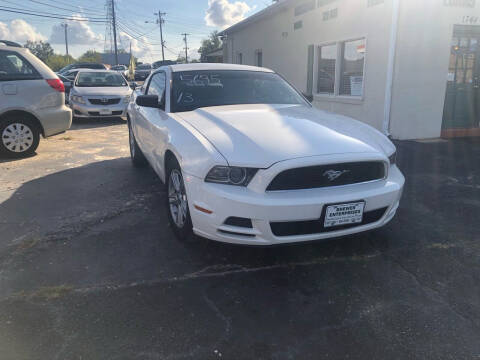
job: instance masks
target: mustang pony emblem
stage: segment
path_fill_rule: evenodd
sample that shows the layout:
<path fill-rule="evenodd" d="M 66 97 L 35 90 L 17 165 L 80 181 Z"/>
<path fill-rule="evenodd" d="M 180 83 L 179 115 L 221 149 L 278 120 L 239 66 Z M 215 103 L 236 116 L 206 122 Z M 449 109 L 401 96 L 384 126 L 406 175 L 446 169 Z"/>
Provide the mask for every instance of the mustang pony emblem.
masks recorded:
<path fill-rule="evenodd" d="M 346 173 L 350 172 L 350 170 L 334 171 L 336 170 L 327 170 L 329 171 L 325 171 L 323 175 L 324 176 L 328 177 L 329 182 L 330 181 L 333 181 L 340 177 L 342 175 Z"/>

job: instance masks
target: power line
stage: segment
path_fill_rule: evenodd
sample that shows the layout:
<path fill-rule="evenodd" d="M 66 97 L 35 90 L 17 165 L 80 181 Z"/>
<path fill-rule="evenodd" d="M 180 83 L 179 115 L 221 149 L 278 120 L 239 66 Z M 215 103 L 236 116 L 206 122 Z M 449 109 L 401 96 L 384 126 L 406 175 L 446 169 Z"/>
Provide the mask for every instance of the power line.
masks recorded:
<path fill-rule="evenodd" d="M 81 13 L 88 13 L 98 15 L 98 11 L 92 11 L 81 9 L 77 9 L 73 10 L 72 8 L 65 8 L 53 5 L 39 1 L 35 0 L 27 0 L 33 3 L 35 3 L 47 6 L 58 9 L 63 10 L 70 11 L 68 12 L 74 11 L 78 11 Z"/>
<path fill-rule="evenodd" d="M 95 20 L 88 18 L 74 18 L 65 16 L 61 14 L 43 14 L 33 13 L 25 11 L 16 10 L 12 10 L 8 7 L 0 6 L 0 11 L 22 14 L 32 16 L 51 18 L 66 20 L 75 21 L 89 22 L 96 23 L 104 23 L 107 21 L 105 20 Z"/>
<path fill-rule="evenodd" d="M 0 5 L 3 8 L 11 10 L 20 11 L 24 11 L 32 13 L 59 16 L 81 18 L 86 18 L 94 20 L 102 20 L 105 18 L 101 17 L 92 17 L 80 16 L 65 14 L 53 13 L 39 10 L 30 8 L 21 8 L 8 6 L 4 5 Z M 16 5 L 17 5 L 17 3 L 7 0 L 0 0 L 0 1 L 11 4 Z"/>
<path fill-rule="evenodd" d="M 158 43 L 152 43 L 148 41 L 143 40 L 141 36 L 139 35 L 135 35 L 130 33 L 121 23 L 117 23 L 117 26 L 124 32 L 129 36 L 134 39 L 138 41 L 148 45 L 153 46 L 162 45 Z"/>

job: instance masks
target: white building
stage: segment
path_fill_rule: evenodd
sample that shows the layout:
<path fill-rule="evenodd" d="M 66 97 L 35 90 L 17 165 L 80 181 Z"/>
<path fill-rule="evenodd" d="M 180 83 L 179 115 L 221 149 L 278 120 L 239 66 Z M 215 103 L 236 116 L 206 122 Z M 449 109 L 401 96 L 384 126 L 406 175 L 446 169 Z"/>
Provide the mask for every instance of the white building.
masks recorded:
<path fill-rule="evenodd" d="M 314 96 L 314 106 L 350 116 L 370 124 L 397 139 L 429 138 L 455 136 L 480 135 L 480 0 L 281 0 L 275 4 L 236 24 L 220 33 L 224 38 L 224 62 L 260 65 L 270 68 L 281 74 L 301 91 Z"/>

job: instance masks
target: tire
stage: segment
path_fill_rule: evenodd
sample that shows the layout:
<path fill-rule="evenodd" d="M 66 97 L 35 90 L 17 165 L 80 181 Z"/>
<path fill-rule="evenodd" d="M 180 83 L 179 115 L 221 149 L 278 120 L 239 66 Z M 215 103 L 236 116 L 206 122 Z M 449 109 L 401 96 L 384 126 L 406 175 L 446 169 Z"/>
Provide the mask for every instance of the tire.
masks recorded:
<path fill-rule="evenodd" d="M 190 215 L 184 181 L 180 166 L 176 160 L 171 160 L 167 167 L 166 181 L 165 183 L 167 192 L 166 201 L 167 212 L 170 225 L 175 235 L 178 239 L 184 241 L 193 239 L 193 227 Z M 180 214 L 178 209 L 182 209 Z"/>
<path fill-rule="evenodd" d="M 129 139 L 130 154 L 132 162 L 135 167 L 144 167 L 147 165 L 147 161 L 143 153 L 139 147 L 136 141 L 133 131 L 132 132 L 130 121 L 128 121 Z"/>
<path fill-rule="evenodd" d="M 25 115 L 20 114 L 16 115 L 10 115 L 0 120 L 0 155 L 11 158 L 22 158 L 31 156 L 35 153 L 40 141 L 40 133 L 37 123 Z"/>

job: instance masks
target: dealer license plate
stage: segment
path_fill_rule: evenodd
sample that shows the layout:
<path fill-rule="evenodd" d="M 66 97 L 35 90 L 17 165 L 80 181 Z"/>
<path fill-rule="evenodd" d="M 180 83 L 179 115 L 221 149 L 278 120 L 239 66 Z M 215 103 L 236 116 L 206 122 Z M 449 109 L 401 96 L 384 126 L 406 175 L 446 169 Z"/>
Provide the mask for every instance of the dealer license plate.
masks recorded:
<path fill-rule="evenodd" d="M 111 110 L 105 109 L 101 109 L 99 112 L 100 115 L 110 115 L 112 114 Z"/>
<path fill-rule="evenodd" d="M 338 226 L 361 223 L 363 219 L 363 215 L 365 204 L 365 202 L 357 202 L 355 203 L 350 203 L 334 205 L 328 206 L 326 209 L 324 227 L 331 227 Z"/>

